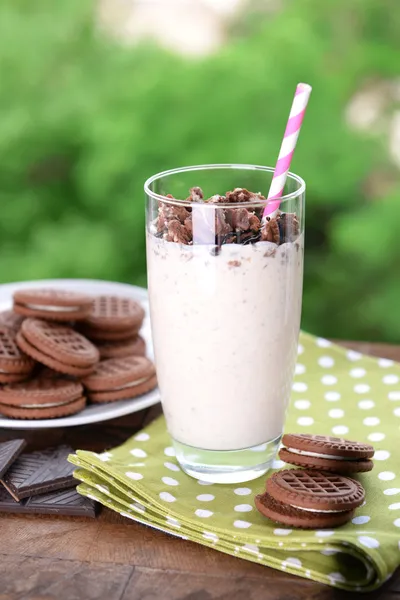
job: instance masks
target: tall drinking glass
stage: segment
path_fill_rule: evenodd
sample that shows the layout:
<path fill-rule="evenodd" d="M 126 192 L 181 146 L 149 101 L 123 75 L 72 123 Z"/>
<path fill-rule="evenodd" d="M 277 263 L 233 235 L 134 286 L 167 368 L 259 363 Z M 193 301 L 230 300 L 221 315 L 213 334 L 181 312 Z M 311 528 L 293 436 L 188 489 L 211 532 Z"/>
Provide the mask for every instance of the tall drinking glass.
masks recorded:
<path fill-rule="evenodd" d="M 264 227 L 260 227 L 267 194 L 273 174 L 273 168 L 250 165 L 204 165 L 171 170 L 152 176 L 145 184 L 147 203 L 147 264 L 151 319 L 156 365 L 164 413 L 178 462 L 187 474 L 207 482 L 236 483 L 254 479 L 267 471 L 275 457 L 281 437 L 294 374 L 301 312 L 303 269 L 305 182 L 295 174 L 289 174 L 279 211 L 271 215 Z"/>

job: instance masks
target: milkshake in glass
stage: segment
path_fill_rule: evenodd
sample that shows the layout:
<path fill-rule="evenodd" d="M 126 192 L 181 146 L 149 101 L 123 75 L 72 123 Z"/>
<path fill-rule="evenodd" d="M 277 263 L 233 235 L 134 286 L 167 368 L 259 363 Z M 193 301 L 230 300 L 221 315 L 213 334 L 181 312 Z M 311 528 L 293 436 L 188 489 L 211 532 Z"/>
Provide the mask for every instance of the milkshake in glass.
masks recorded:
<path fill-rule="evenodd" d="M 152 177 L 145 184 L 147 199 L 147 255 L 150 310 L 156 365 L 163 409 L 178 461 L 188 474 L 204 481 L 223 483 L 235 483 L 254 479 L 267 471 L 275 457 L 282 433 L 294 372 L 300 323 L 303 271 L 305 183 L 298 177 L 290 173 L 280 207 L 262 225 L 262 216 L 266 201 L 263 195 L 269 188 L 274 169 L 249 165 L 212 165 L 173 170 Z"/>

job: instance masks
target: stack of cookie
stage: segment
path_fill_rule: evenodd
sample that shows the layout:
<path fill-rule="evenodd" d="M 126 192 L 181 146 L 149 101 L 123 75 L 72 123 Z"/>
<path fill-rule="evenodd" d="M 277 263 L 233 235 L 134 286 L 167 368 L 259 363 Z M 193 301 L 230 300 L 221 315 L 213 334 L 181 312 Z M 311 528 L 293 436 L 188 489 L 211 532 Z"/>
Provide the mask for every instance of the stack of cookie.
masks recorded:
<path fill-rule="evenodd" d="M 56 289 L 22 289 L 15 292 L 13 309 L 0 313 L 0 414 L 15 418 L 28 419 L 54 418 L 73 414 L 83 409 L 87 402 L 108 402 L 135 397 L 152 389 L 157 385 L 154 365 L 145 355 L 146 351 L 145 342 L 139 334 L 145 314 L 141 305 L 129 298 L 105 295 L 93 297 L 85 294 Z"/>
<path fill-rule="evenodd" d="M 281 448 L 278 456 L 285 462 L 304 469 L 287 469 L 277 472 L 267 480 L 265 492 L 256 496 L 255 504 L 260 513 L 272 520 L 282 524 L 300 528 L 331 528 L 345 524 L 353 517 L 355 509 L 363 504 L 365 497 L 365 490 L 359 482 L 342 474 L 366 472 L 373 468 L 372 457 L 375 449 L 370 445 L 330 436 L 303 434 L 285 434 L 282 440 L 285 447 Z"/>

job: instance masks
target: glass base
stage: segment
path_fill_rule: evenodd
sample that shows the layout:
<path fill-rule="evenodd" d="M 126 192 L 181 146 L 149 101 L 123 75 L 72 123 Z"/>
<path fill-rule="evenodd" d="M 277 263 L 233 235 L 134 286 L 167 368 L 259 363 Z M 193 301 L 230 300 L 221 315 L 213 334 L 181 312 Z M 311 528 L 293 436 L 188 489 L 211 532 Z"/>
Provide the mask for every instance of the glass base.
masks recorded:
<path fill-rule="evenodd" d="M 184 472 L 194 478 L 208 483 L 235 484 L 253 480 L 263 475 L 271 468 L 279 446 L 281 435 L 277 438 L 253 447 L 239 450 L 221 451 L 204 450 L 183 444 L 173 439 L 173 444 L 177 459 Z"/>

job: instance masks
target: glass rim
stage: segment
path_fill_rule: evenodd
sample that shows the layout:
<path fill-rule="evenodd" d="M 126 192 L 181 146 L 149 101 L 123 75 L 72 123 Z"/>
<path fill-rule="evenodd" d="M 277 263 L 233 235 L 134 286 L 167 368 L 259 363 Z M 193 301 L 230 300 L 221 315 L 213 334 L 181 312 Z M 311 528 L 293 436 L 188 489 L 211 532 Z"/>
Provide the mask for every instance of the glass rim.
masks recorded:
<path fill-rule="evenodd" d="M 144 190 L 147 195 L 154 199 L 170 205 L 191 206 L 200 204 L 202 207 L 219 208 L 225 208 L 243 207 L 243 202 L 234 203 L 230 202 L 206 203 L 199 203 L 184 199 L 171 198 L 158 194 L 150 189 L 150 185 L 161 178 L 191 171 L 199 171 L 219 169 L 254 170 L 272 173 L 276 170 L 272 167 L 248 164 L 223 163 L 221 164 L 207 164 L 181 167 L 160 172 L 148 178 L 144 184 Z M 296 181 L 299 185 L 298 189 L 281 197 L 280 202 L 283 203 L 287 201 L 298 197 L 304 194 L 306 187 L 305 181 L 295 173 L 288 171 L 287 176 L 288 178 Z M 268 199 L 255 202 L 248 202 L 247 205 L 258 207 L 265 207 L 269 201 Z"/>

